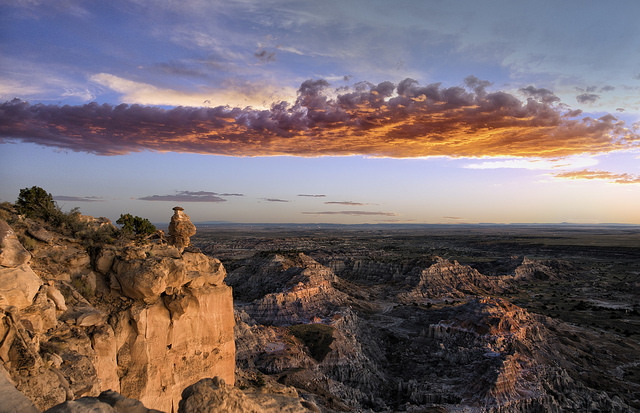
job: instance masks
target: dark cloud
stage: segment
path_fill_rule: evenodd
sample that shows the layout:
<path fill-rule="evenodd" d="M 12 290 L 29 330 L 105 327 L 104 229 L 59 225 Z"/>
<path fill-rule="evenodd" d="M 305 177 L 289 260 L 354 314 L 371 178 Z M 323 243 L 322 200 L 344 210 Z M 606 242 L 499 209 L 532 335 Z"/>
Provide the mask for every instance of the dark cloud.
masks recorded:
<path fill-rule="evenodd" d="M 519 90 L 530 98 L 534 99 L 546 104 L 551 104 L 555 102 L 559 102 L 560 98 L 556 96 L 553 92 L 547 89 L 543 88 L 536 88 L 533 86 L 528 86 Z"/>
<path fill-rule="evenodd" d="M 179 191 L 173 195 L 154 195 L 138 198 L 138 200 L 151 201 L 161 201 L 184 202 L 227 202 L 218 193 L 206 191 Z"/>
<path fill-rule="evenodd" d="M 604 92 L 611 91 L 615 90 L 615 87 L 610 85 L 606 85 L 600 88 L 600 92 Z"/>
<path fill-rule="evenodd" d="M 445 216 L 442 218 L 450 220 L 459 220 L 463 219 L 461 217 L 451 216 Z"/>
<path fill-rule="evenodd" d="M 575 179 L 600 180 L 605 180 L 613 183 L 624 184 L 640 184 L 640 176 L 624 173 L 615 173 L 607 171 L 595 170 L 586 170 L 566 172 L 555 174 L 553 175 L 558 178 Z"/>
<path fill-rule="evenodd" d="M 271 202 L 273 202 L 286 203 L 291 201 L 275 198 L 262 198 L 266 201 Z"/>
<path fill-rule="evenodd" d="M 470 75 L 463 80 L 466 86 L 473 90 L 476 94 L 481 95 L 485 95 L 486 93 L 485 88 L 491 86 L 492 84 L 490 81 L 482 80 L 472 75 Z"/>
<path fill-rule="evenodd" d="M 341 215 L 362 216 L 372 216 L 376 215 L 383 216 L 396 216 L 397 214 L 389 212 L 362 211 L 355 210 L 353 211 L 330 211 L 308 212 L 302 212 L 302 214 L 311 215 Z"/>
<path fill-rule="evenodd" d="M 254 56 L 258 58 L 259 61 L 263 63 L 272 62 L 276 60 L 276 53 L 274 52 L 269 52 L 264 49 L 262 49 L 254 53 Z"/>
<path fill-rule="evenodd" d="M 295 103 L 279 102 L 265 110 L 226 107 L 176 107 L 172 109 L 137 105 L 112 105 L 92 103 L 78 106 L 42 105 L 16 100 L 0 104 L 0 142 L 17 140 L 102 155 L 117 155 L 148 150 L 198 153 L 235 156 L 262 156 L 287 155 L 308 157 L 323 156 L 360 155 L 402 158 L 436 156 L 465 157 L 491 156 L 520 157 L 552 157 L 609 152 L 637 147 L 640 139 L 637 133 L 623 122 L 609 115 L 595 119 L 567 109 L 550 91 L 530 87 L 522 90 L 530 97 L 525 102 L 506 92 L 485 92 L 485 82 L 467 77 L 467 87 L 444 87 L 437 83 L 422 86 L 414 79 L 405 79 L 396 85 L 390 82 L 376 84 L 361 82 L 336 96 L 326 80 L 309 80 L 301 83 Z"/>
<path fill-rule="evenodd" d="M 154 67 L 156 70 L 166 74 L 190 77 L 203 78 L 207 76 L 205 74 L 180 62 L 172 61 L 154 64 Z"/>
<path fill-rule="evenodd" d="M 324 204 L 347 205 L 345 206 L 359 206 L 368 205 L 366 204 L 357 202 L 347 201 L 330 201 L 328 202 L 324 202 Z"/>
<path fill-rule="evenodd" d="M 62 195 L 58 196 L 53 196 L 54 201 L 61 201 L 82 202 L 101 202 L 105 200 L 101 197 L 93 196 L 65 196 Z"/>
<path fill-rule="evenodd" d="M 221 193 L 220 196 L 228 197 L 232 196 L 239 197 L 243 197 L 244 195 L 245 194 L 235 193 Z"/>
<path fill-rule="evenodd" d="M 615 109 L 617 110 L 615 111 L 619 112 L 623 112 L 626 110 L 623 108 L 619 107 Z"/>
<path fill-rule="evenodd" d="M 326 195 L 322 194 L 299 194 L 296 196 L 303 197 L 314 197 L 318 198 L 322 197 L 326 197 Z"/>
<path fill-rule="evenodd" d="M 576 95 L 576 100 L 580 103 L 593 103 L 597 101 L 600 97 L 599 95 L 592 93 L 584 93 L 577 96 Z"/>

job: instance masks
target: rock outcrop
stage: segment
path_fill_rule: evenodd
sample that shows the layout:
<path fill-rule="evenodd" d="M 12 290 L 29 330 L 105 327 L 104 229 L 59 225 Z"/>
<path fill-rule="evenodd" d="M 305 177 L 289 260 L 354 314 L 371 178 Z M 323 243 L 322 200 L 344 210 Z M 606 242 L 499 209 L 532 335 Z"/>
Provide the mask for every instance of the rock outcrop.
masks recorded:
<path fill-rule="evenodd" d="M 516 280 L 556 280 L 569 278 L 571 273 L 575 273 L 576 269 L 568 263 L 560 260 L 534 260 L 524 257 L 521 263 L 514 271 L 514 276 Z"/>
<path fill-rule="evenodd" d="M 334 288 L 335 274 L 328 268 L 323 266 L 305 254 L 269 254 L 255 258 L 229 275 L 227 281 L 234 289 L 237 308 L 244 309 L 258 322 L 277 325 L 287 325 L 314 321 L 329 320 L 336 310 L 344 301 L 346 295 Z"/>
<path fill-rule="evenodd" d="M 141 402 L 133 399 L 127 398 L 116 392 L 112 391 L 105 391 L 96 397 L 83 397 L 76 400 L 68 401 L 48 409 L 45 413 L 140 413 L 163 413 L 160 411 L 146 408 Z"/>
<path fill-rule="evenodd" d="M 9 268 L 27 264 L 31 258 L 31 254 L 22 246 L 11 227 L 4 220 L 0 220 L 0 266 Z"/>
<path fill-rule="evenodd" d="M 189 216 L 183 212 L 185 210 L 181 207 L 177 206 L 173 208 L 174 214 L 171 218 L 170 224 L 168 230 L 169 239 L 168 240 L 169 244 L 175 246 L 181 253 L 184 249 L 184 248 L 190 245 L 190 237 L 196 233 L 196 227 L 191 221 Z"/>
<path fill-rule="evenodd" d="M 256 413 L 273 412 L 296 413 L 307 413 L 311 411 L 319 411 L 315 406 L 307 402 L 303 406 L 296 390 L 290 387 L 272 385 L 270 391 L 243 391 L 225 384 L 224 380 L 215 377 L 201 380 L 185 389 L 179 407 L 178 413 L 215 413 L 219 412 L 232 413 Z"/>
<path fill-rule="evenodd" d="M 487 276 L 468 266 L 460 264 L 456 261 L 452 262 L 436 256 L 436 262 L 421 272 L 416 285 L 409 291 L 398 295 L 399 301 L 405 303 L 426 303 L 448 299 L 459 299 L 469 295 L 481 295 L 504 292 L 508 287 L 508 280 L 512 277 Z"/>
<path fill-rule="evenodd" d="M 14 386 L 43 411 L 66 400 L 70 402 L 61 411 L 77 411 L 93 406 L 104 411 L 121 411 L 124 405 L 143 411 L 120 400 L 103 406 L 105 400 L 81 399 L 85 397 L 109 398 L 103 392 L 109 390 L 121 393 L 123 397 L 137 400 L 149 408 L 167 412 L 177 411 L 182 392 L 188 386 L 206 377 L 218 376 L 232 386 L 235 380 L 235 353 L 233 304 L 231 290 L 224 282 L 226 272 L 220 261 L 202 254 L 157 242 L 130 242 L 126 245 L 100 245 L 87 250 L 78 240 L 57 234 L 50 229 L 41 229 L 52 236 L 37 244 L 32 255 L 24 252 L 9 226 L 0 223 L 2 242 L 0 274 L 0 360 Z M 189 243 L 183 230 L 182 244 Z M 30 231 L 24 224 L 21 231 Z M 110 224 L 101 222 L 98 228 Z"/>

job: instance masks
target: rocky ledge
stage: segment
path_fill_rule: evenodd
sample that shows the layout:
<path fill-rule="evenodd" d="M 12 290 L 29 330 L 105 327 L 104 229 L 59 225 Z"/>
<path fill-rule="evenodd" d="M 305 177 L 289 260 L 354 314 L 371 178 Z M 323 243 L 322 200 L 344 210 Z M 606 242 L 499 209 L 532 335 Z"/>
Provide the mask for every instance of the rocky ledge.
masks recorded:
<path fill-rule="evenodd" d="M 219 260 L 208 257 L 188 246 L 188 236 L 174 235 L 180 245 L 169 245 L 163 239 L 130 241 L 120 246 L 106 244 L 87 248 L 78 240 L 42 228 L 38 239 L 29 234 L 33 244 L 31 253 L 23 247 L 15 233 L 27 234 L 35 223 L 24 219 L 15 221 L 16 231 L 4 221 L 0 221 L 0 359 L 4 386 L 10 394 L 12 385 L 41 411 L 66 401 L 91 397 L 113 400 L 102 392 L 110 390 L 141 402 L 148 408 L 169 412 L 178 410 L 183 389 L 205 378 L 217 377 L 231 387 L 234 383 L 235 356 L 233 304 L 231 290 L 224 282 L 226 272 Z M 18 393 L 16 404 L 24 403 Z M 73 403 L 90 403 L 87 399 Z M 94 223 L 90 218 L 86 225 Z"/>

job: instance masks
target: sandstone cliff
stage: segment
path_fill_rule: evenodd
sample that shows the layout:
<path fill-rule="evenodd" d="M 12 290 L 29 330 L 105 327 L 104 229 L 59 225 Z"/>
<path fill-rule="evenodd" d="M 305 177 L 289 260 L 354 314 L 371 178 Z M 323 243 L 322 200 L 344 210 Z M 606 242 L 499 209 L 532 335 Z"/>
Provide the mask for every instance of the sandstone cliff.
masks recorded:
<path fill-rule="evenodd" d="M 141 401 L 146 407 L 167 412 L 177 411 L 183 389 L 204 378 L 218 376 L 231 386 L 234 382 L 235 355 L 233 306 L 231 288 L 224 283 L 225 269 L 219 261 L 188 249 L 183 252 L 158 240 L 154 242 L 130 242 L 124 245 L 94 245 L 88 249 L 80 241 L 43 228 L 38 233 L 33 229 L 36 223 L 28 220 L 16 220 L 12 227 L 0 220 L 0 359 L 13 384 L 41 410 L 84 396 L 97 396 L 106 389 L 116 391 L 127 397 Z M 15 233 L 30 240 L 31 254 L 23 248 Z M 105 224 L 87 220 L 87 226 Z"/>

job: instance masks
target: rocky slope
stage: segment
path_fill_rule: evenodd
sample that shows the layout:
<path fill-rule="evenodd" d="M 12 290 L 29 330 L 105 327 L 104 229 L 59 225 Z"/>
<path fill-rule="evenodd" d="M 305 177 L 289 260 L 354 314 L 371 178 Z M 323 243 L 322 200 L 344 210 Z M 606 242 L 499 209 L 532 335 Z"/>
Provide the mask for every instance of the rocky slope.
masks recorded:
<path fill-rule="evenodd" d="M 79 240 L 48 231 L 33 221 L 25 219 L 14 221 L 15 231 L 30 243 L 31 254 L 23 248 L 12 227 L 0 220 L 0 358 L 11 382 L 41 410 L 84 396 L 98 396 L 102 391 L 112 390 L 142 402 L 146 407 L 167 412 L 177 411 L 183 389 L 204 378 L 218 377 L 230 385 L 234 384 L 235 355 L 233 307 L 231 289 L 224 282 L 226 272 L 220 262 L 186 246 L 184 253 L 160 239 L 117 246 L 100 244 L 87 249 Z M 87 226 L 105 224 L 88 219 Z"/>
<path fill-rule="evenodd" d="M 365 262 L 330 260 L 331 266 L 350 276 L 350 282 L 338 277 L 331 269 L 300 253 L 261 253 L 241 262 L 228 278 L 236 299 L 236 339 L 238 367 L 246 371 L 259 371 L 299 390 L 303 396 L 326 409 L 341 411 L 370 409 L 374 411 L 489 411 L 493 412 L 580 411 L 633 411 L 634 393 L 640 388 L 611 370 L 612 365 L 622 369 L 637 362 L 638 347 L 635 343 L 601 342 L 595 332 L 529 312 L 502 299 L 489 296 L 507 291 L 516 283 L 543 277 L 555 278 L 566 277 L 570 269 L 561 263 L 523 259 L 511 274 L 487 276 L 470 267 L 435 257 L 421 269 L 402 264 L 387 266 L 391 273 L 380 276 L 381 268 Z M 318 357 L 320 343 L 324 343 L 324 352 Z"/>

